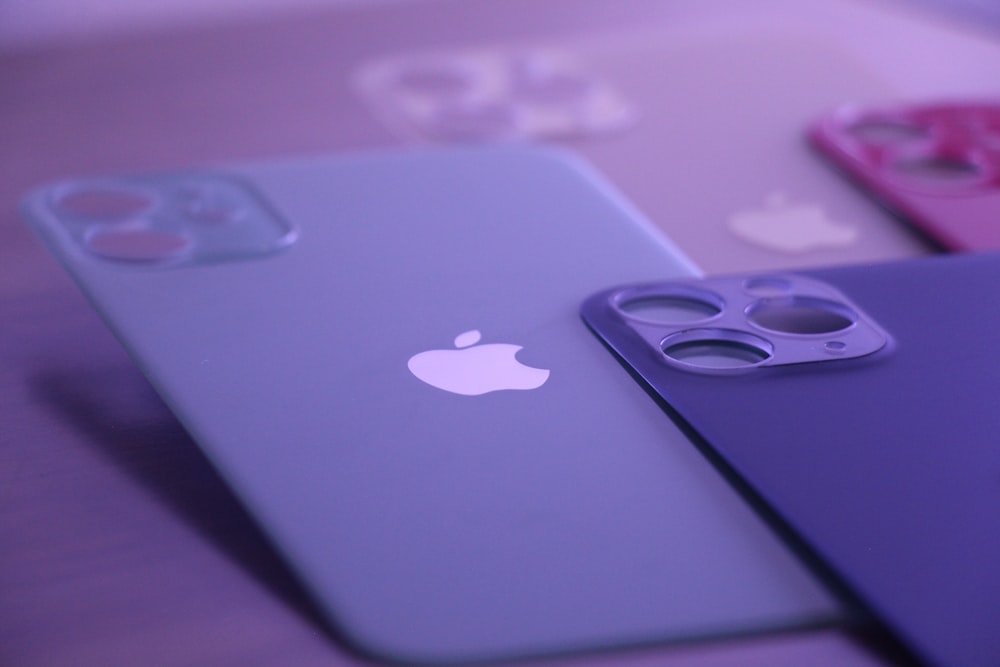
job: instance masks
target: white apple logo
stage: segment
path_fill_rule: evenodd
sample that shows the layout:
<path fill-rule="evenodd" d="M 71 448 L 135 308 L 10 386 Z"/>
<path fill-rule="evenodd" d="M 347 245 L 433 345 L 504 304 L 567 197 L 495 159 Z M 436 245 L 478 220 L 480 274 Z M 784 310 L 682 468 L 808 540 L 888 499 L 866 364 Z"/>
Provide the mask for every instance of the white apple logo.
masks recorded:
<path fill-rule="evenodd" d="M 506 389 L 515 390 L 529 390 L 538 388 L 546 382 L 550 374 L 549 370 L 530 367 L 519 362 L 514 356 L 523 347 L 510 344 L 492 344 L 476 345 L 482 337 L 479 330 L 471 330 L 458 335 L 454 341 L 455 349 L 435 349 L 418 353 L 408 360 L 408 368 L 417 378 L 434 387 L 457 394 L 473 396 Z"/>
<path fill-rule="evenodd" d="M 851 245 L 859 235 L 855 228 L 840 223 L 829 218 L 821 206 L 810 204 L 790 204 L 782 192 L 773 192 L 766 198 L 764 208 L 738 212 L 729 219 L 729 227 L 737 236 L 763 247 L 790 253 L 794 253 L 827 247 L 842 247 Z"/>

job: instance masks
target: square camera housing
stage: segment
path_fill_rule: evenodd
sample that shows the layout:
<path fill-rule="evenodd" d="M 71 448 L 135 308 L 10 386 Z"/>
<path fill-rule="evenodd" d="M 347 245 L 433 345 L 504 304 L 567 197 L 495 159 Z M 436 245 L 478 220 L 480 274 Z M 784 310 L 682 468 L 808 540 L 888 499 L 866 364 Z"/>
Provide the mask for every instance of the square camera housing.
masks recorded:
<path fill-rule="evenodd" d="M 877 352 L 889 343 L 889 335 L 844 294 L 827 283 L 797 274 L 766 274 L 754 276 L 732 276 L 693 281 L 657 283 L 621 287 L 597 295 L 588 302 L 585 311 L 596 311 L 633 331 L 668 364 L 686 370 L 705 373 L 743 372 L 761 366 L 777 366 L 856 358 Z"/>
<path fill-rule="evenodd" d="M 92 258 L 124 266 L 153 267 L 206 264 L 223 261 L 258 258 L 278 251 L 295 241 L 296 232 L 253 187 L 237 178 L 222 173 L 204 172 L 172 174 L 158 174 L 65 181 L 42 190 L 28 201 L 33 213 L 49 219 L 49 231 L 67 234 L 80 251 Z"/>

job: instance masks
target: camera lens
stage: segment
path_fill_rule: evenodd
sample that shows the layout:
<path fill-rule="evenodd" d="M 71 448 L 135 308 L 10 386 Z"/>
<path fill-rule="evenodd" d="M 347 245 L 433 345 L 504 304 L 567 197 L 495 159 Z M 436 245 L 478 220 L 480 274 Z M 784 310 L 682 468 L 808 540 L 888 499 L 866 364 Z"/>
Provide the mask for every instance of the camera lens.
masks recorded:
<path fill-rule="evenodd" d="M 669 285 L 656 288 L 629 290 L 616 296 L 616 303 L 618 310 L 630 318 L 658 324 L 687 324 L 703 321 L 714 317 L 722 312 L 724 305 L 722 298 L 711 292 L 684 285 Z"/>
<path fill-rule="evenodd" d="M 144 191 L 110 186 L 76 188 L 59 196 L 56 202 L 56 207 L 59 212 L 76 218 L 80 218 L 93 222 L 112 222 L 124 220 L 141 214 L 152 208 L 154 200 L 152 195 Z"/>
<path fill-rule="evenodd" d="M 697 329 L 681 332 L 667 337 L 662 344 L 663 351 L 667 358 L 680 366 L 703 371 L 721 371 L 750 368 L 771 359 L 773 352 L 772 344 L 762 338 L 741 331 L 722 329 Z"/>
<path fill-rule="evenodd" d="M 764 299 L 756 302 L 747 308 L 747 316 L 750 322 L 763 329 L 774 332 L 805 335 L 834 333 L 851 327 L 857 320 L 855 313 L 843 304 L 828 300 L 808 297 L 793 297 L 789 298 Z"/>

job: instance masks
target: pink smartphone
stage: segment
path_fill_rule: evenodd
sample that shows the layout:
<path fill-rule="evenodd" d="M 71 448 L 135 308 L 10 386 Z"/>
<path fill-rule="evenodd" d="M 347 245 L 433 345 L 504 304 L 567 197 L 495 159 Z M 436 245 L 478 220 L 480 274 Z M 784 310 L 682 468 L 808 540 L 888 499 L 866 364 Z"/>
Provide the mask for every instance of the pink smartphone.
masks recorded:
<path fill-rule="evenodd" d="M 822 118 L 811 128 L 810 137 L 817 150 L 875 199 L 946 250 L 967 251 L 1000 249 L 1000 230 L 995 220 L 1000 204 L 1000 103 L 993 101 L 966 101 L 875 107 L 842 107 Z"/>

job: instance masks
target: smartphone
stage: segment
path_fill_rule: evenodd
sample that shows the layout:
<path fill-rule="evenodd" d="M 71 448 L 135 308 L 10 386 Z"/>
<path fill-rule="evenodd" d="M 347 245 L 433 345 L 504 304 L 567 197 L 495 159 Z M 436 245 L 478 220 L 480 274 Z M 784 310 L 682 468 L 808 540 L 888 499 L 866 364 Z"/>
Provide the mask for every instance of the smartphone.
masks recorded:
<path fill-rule="evenodd" d="M 995 566 L 1000 560 L 1000 457 L 995 443 L 1000 424 L 996 403 L 1000 361 L 991 334 L 1000 324 L 994 291 L 1000 276 L 1000 254 L 980 253 L 800 272 L 726 276 L 702 281 L 659 282 L 615 288 L 596 294 L 583 305 L 583 316 L 590 327 L 739 482 L 752 490 L 751 497 L 823 565 L 824 569 L 878 617 L 915 656 L 931 665 L 996 665 L 1000 659 L 1000 642 L 994 628 L 1000 613 L 1000 583 Z"/>
<path fill-rule="evenodd" d="M 818 161 L 805 136 L 815 117 L 841 104 L 883 104 L 930 90 L 940 94 L 984 95 L 993 91 L 1000 48 L 897 12 L 851 6 L 840 10 L 820 4 L 806 8 L 765 5 L 748 8 L 729 7 L 729 15 L 713 14 L 713 7 L 639 28 L 611 30 L 596 36 L 392 52 L 358 66 L 354 85 L 376 119 L 405 143 L 548 142 L 573 148 L 603 172 L 707 273 L 768 270 L 906 258 L 936 251 L 934 244 L 867 201 Z M 947 51 L 949 60 L 915 61 L 911 43 L 922 43 L 929 56 Z"/>
<path fill-rule="evenodd" d="M 993 222 L 1000 203 L 1000 104 L 988 101 L 946 102 L 880 107 L 842 107 L 821 118 L 811 129 L 810 137 L 817 150 L 854 181 L 859 187 L 946 250 L 957 251 L 1000 250 L 1000 231 Z"/>
<path fill-rule="evenodd" d="M 583 295 L 610 281 L 694 276 L 693 265 L 585 165 L 562 153 L 527 146 L 360 154 L 59 182 L 32 193 L 23 205 L 27 218 L 78 283 L 143 371 L 304 582 L 336 630 L 367 655 L 393 660 L 458 663 L 821 625 L 840 615 L 837 603 L 675 429 L 665 430 L 656 411 L 579 323 L 575 306 Z"/>

